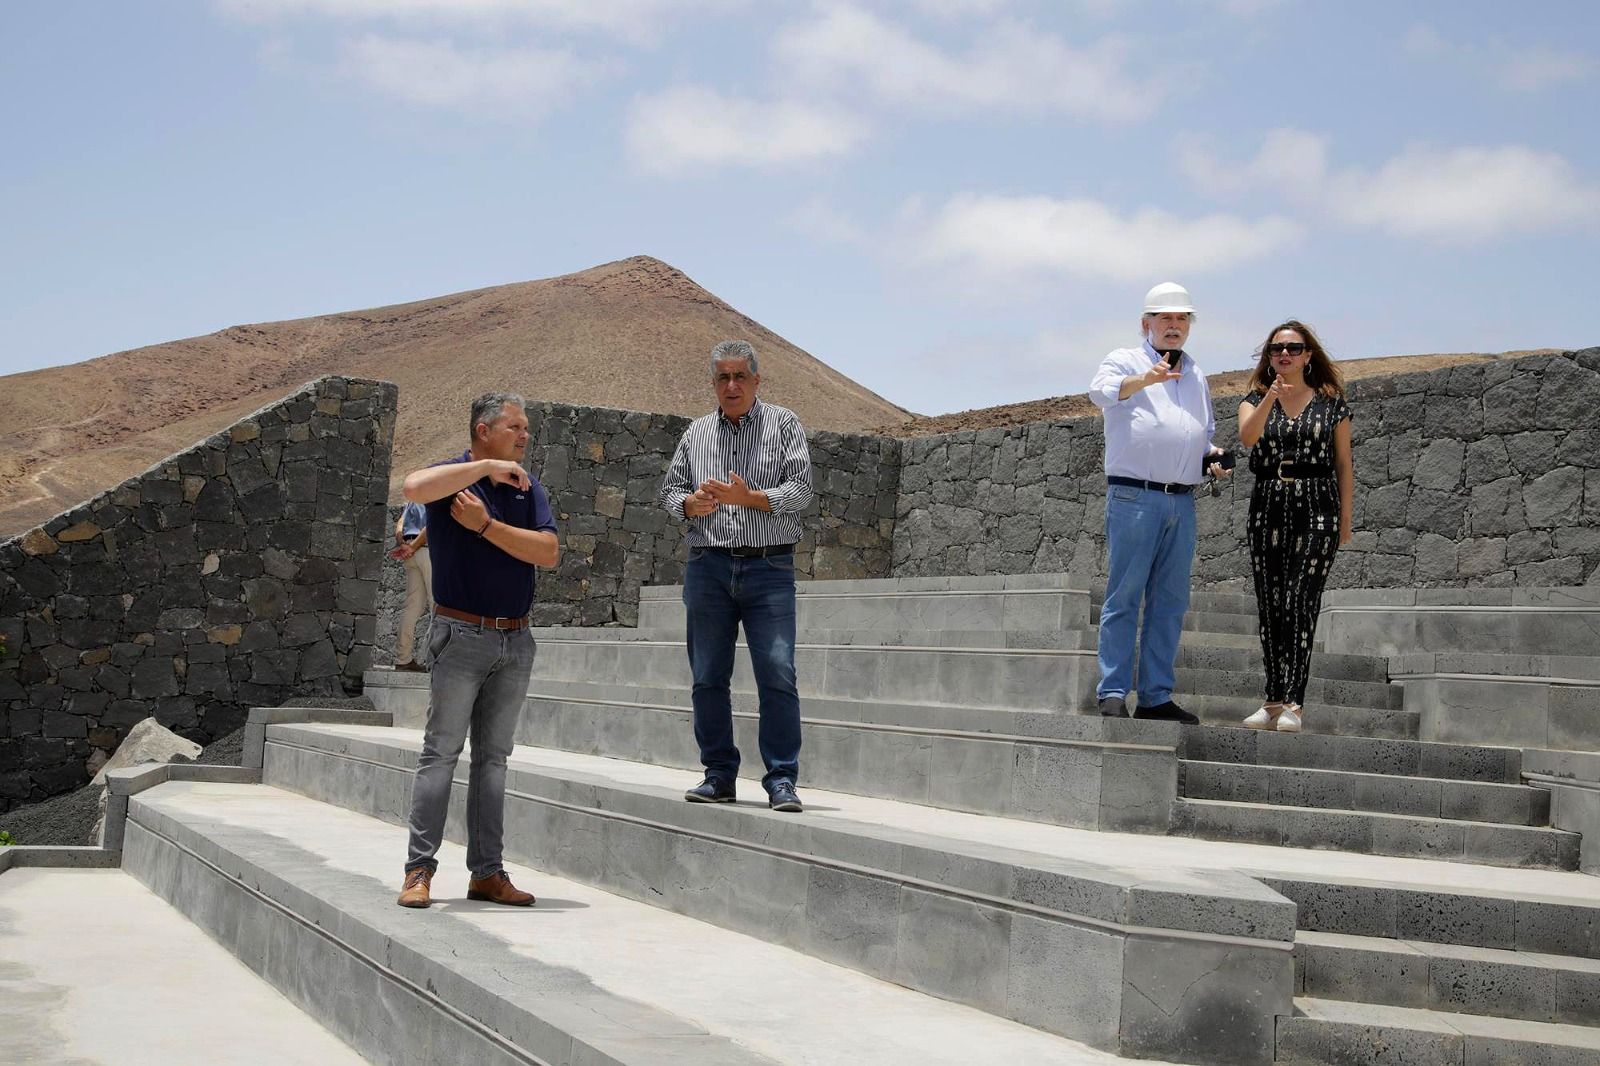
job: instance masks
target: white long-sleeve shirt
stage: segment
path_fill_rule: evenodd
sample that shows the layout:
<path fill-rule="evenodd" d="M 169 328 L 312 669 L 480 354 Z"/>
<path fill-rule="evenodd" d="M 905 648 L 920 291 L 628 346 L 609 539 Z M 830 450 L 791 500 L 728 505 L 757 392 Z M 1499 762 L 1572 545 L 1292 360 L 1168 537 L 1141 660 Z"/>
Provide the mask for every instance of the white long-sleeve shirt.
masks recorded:
<path fill-rule="evenodd" d="M 1215 432 L 1215 417 L 1205 376 L 1186 352 L 1180 357 L 1180 380 L 1149 386 L 1122 400 L 1118 396 L 1125 378 L 1145 374 L 1160 356 L 1146 339 L 1141 347 L 1114 350 L 1105 357 L 1092 379 L 1088 396 L 1103 411 L 1105 428 L 1105 474 L 1165 483 L 1199 484 L 1204 478 L 1204 460 Z"/>

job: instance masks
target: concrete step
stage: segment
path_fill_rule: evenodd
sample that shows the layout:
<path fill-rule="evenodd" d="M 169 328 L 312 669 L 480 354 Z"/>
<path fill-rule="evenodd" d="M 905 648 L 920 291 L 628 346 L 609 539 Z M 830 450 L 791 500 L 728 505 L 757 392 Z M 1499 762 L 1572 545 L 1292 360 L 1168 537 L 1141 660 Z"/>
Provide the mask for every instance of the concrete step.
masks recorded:
<path fill-rule="evenodd" d="M 1039 710 L 1072 710 L 1091 707 L 1098 673 L 1093 650 L 901 647 L 796 644 L 795 660 L 799 689 L 805 695 Z M 690 679 L 686 653 L 682 643 L 586 639 L 540 641 L 531 685 L 547 680 L 607 680 L 644 686 L 684 684 Z M 739 691 L 754 691 L 755 683 L 747 654 L 738 655 L 731 684 Z"/>
<path fill-rule="evenodd" d="M 992 649 L 1095 649 L 1093 630 L 1082 629 L 1066 630 L 870 629 L 808 629 L 796 631 L 797 643 L 813 645 L 851 645 L 885 647 L 921 646 L 928 647 L 966 647 Z M 534 630 L 535 639 L 542 642 L 599 640 L 626 643 L 642 641 L 685 645 L 684 630 L 680 627 L 539 627 Z"/>
<path fill-rule="evenodd" d="M 95 1063 L 141 1066 L 202 1063 L 212 1066 L 362 1066 L 369 1061 L 302 1012 L 132 876 L 120 870 L 19 868 L 0 873 L 0 929 L 5 929 L 0 975 L 0 1063 L 33 1066 L 72 1066 Z"/>
<path fill-rule="evenodd" d="M 1199 612 L 1191 610 L 1185 616 L 1181 627 L 1186 640 L 1190 634 L 1211 633 L 1226 634 L 1236 636 L 1250 636 L 1259 648 L 1258 617 L 1253 607 L 1248 614 L 1203 611 Z M 1096 604 L 1089 613 L 1089 623 L 1096 628 L 1100 623 L 1100 608 Z"/>
<path fill-rule="evenodd" d="M 1295 874 L 1260 873 L 1260 880 L 1296 903 L 1299 935 L 1311 932 L 1565 956 L 1600 961 L 1600 899 L 1595 895 L 1593 879 L 1584 875 L 1482 868 L 1471 873 L 1471 887 L 1464 887 L 1459 865 L 1456 876 L 1407 881 L 1390 875 L 1324 873 L 1307 868 Z"/>
<path fill-rule="evenodd" d="M 1331 679 L 1312 672 L 1307 684 L 1304 703 L 1310 709 L 1323 704 L 1399 711 L 1403 707 L 1404 691 L 1400 686 L 1387 683 Z M 1242 701 L 1254 701 L 1258 706 L 1263 694 L 1263 672 L 1259 669 L 1201 669 L 1179 666 L 1175 673 L 1177 692 L 1235 697 Z"/>
<path fill-rule="evenodd" d="M 315 1018 L 358 1045 L 374 1062 L 728 1066 L 870 1061 L 901 1066 L 967 1063 L 991 1053 L 1057 1065 L 1113 1062 L 1108 1053 L 868 976 L 672 911 L 671 896 L 657 907 L 592 887 L 546 868 L 509 864 L 512 879 L 541 897 L 534 909 L 513 909 L 465 900 L 464 851 L 447 843 L 434 884 L 435 907 L 419 912 L 394 906 L 406 843 L 405 828 L 271 787 L 167 784 L 134 797 L 127 841 L 128 868 Z M 716 874 L 690 862 L 652 885 L 664 893 L 714 891 Z M 804 870 L 784 897 L 798 904 L 794 926 L 821 925 L 829 899 L 809 890 Z"/>
<path fill-rule="evenodd" d="M 1367 737 L 1326 735 L 1307 732 L 1298 734 L 1240 728 L 1201 727 L 1185 730 L 1181 755 L 1187 759 L 1242 764 L 1299 767 L 1389 775 L 1517 784 L 1521 783 L 1522 749 Z"/>
<path fill-rule="evenodd" d="M 1318 704 L 1304 708 L 1302 732 L 1306 734 L 1349 736 L 1354 738 L 1413 739 L 1418 735 L 1419 721 L 1417 713 L 1401 709 Z M 1248 698 L 1238 696 L 1188 692 L 1180 689 L 1177 698 L 1181 706 L 1198 716 L 1204 725 L 1234 729 L 1241 728 L 1243 720 L 1260 706 L 1260 689 Z"/>
<path fill-rule="evenodd" d="M 1421 652 L 1572 656 L 1586 657 L 1596 655 L 1596 634 L 1600 632 L 1600 606 L 1592 602 L 1584 605 L 1507 605 L 1347 606 L 1325 607 L 1319 623 L 1319 635 L 1330 650 L 1347 653 L 1393 655 Z"/>
<path fill-rule="evenodd" d="M 1197 633 L 1183 635 L 1176 663 L 1177 667 L 1229 671 L 1244 671 L 1256 674 L 1259 679 L 1263 663 L 1258 639 L 1239 646 L 1205 644 L 1200 638 L 1213 635 Z M 1388 657 L 1369 655 L 1349 655 L 1315 652 L 1311 660 L 1311 675 L 1318 678 L 1387 684 L 1390 680 L 1390 661 Z"/>
<path fill-rule="evenodd" d="M 1149 870 L 1079 861 L 997 844 L 1008 835 L 1084 832 L 806 789 L 804 817 L 772 813 L 763 803 L 685 804 L 681 792 L 698 774 L 518 746 L 507 765 L 507 853 L 515 861 L 804 952 L 808 955 L 1102 1048 L 1192 1062 L 1268 1059 L 1274 1015 L 1287 1011 L 1292 987 L 1293 907 L 1251 879 L 1223 870 Z M 400 821 L 406 809 L 419 732 L 356 726 L 268 725 L 264 781 L 352 810 Z"/>
<path fill-rule="evenodd" d="M 1548 826 L 1550 794 L 1547 790 L 1519 785 L 1327 770 L 1185 760 L 1180 763 L 1180 794 L 1186 798 L 1361 811 L 1531 826 Z"/>
<path fill-rule="evenodd" d="M 1286 847 L 1356 851 L 1380 855 L 1412 857 L 1487 865 L 1562 870 L 1578 869 L 1579 835 L 1549 828 L 1381 813 L 1206 799 L 1179 798 L 1173 806 L 1173 833 Z"/>
<path fill-rule="evenodd" d="M 1088 592 L 1066 587 L 1066 575 L 1021 575 L 1010 578 L 945 578 L 798 582 L 796 592 L 797 625 L 799 629 L 973 630 L 1007 630 L 1018 631 L 1083 629 L 1088 623 Z M 638 625 L 682 633 L 684 621 L 681 586 L 641 588 Z"/>
<path fill-rule="evenodd" d="M 1337 1001 L 1308 997 L 1295 999 L 1293 1016 L 1280 1018 L 1277 1031 L 1277 1062 L 1285 1064 L 1327 1064 L 1331 1066 L 1376 1063 L 1416 1066 L 1523 1066 L 1546 1063 L 1567 1066 L 1593 1066 L 1600 1063 L 1600 1032 L 1586 1027 L 1473 1016 L 1401 1007 Z"/>
<path fill-rule="evenodd" d="M 1456 672 L 1420 669 L 1414 661 L 1397 669 L 1397 685 L 1403 692 L 1405 709 L 1417 713 L 1420 733 L 1427 739 L 1503 744 L 1534 748 L 1573 751 L 1600 751 L 1600 681 L 1584 678 Z"/>
<path fill-rule="evenodd" d="M 1165 833 L 1168 828 L 1177 775 L 1174 745 L 1128 744 L 823 719 L 808 713 L 804 720 L 803 777 L 811 785 L 831 790 L 965 811 L 1104 830 Z M 531 695 L 518 727 L 518 744 L 644 762 L 700 773 L 701 765 L 688 707 Z M 742 751 L 758 752 L 758 716 L 748 709 L 734 714 L 736 741 Z"/>
<path fill-rule="evenodd" d="M 1585 1026 L 1600 1026 L 1600 960 L 1558 955 L 1302 931 L 1296 938 L 1297 995 L 1478 1015 Z"/>
<path fill-rule="evenodd" d="M 1253 593 L 1232 593 L 1209 591 L 1192 591 L 1190 595 L 1189 608 L 1191 614 L 1231 614 L 1248 615 L 1254 619 L 1257 615 L 1257 602 Z M 1097 612 L 1103 603 L 1104 593 L 1103 585 L 1090 589 L 1090 604 Z"/>

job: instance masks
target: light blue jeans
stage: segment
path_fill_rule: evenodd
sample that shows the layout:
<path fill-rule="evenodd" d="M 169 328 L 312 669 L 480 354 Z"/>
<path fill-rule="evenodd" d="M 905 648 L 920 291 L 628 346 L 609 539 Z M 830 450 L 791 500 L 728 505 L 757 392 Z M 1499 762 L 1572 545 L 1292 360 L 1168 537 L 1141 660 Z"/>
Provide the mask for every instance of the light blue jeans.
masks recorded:
<path fill-rule="evenodd" d="M 506 763 L 513 747 L 515 730 L 526 695 L 536 644 L 528 628 L 501 631 L 435 615 L 429 634 L 431 701 L 413 786 L 407 871 L 420 866 L 437 869 L 436 854 L 443 841 L 455 767 L 470 732 L 471 750 L 466 809 L 467 865 L 473 879 L 487 878 L 502 869 Z"/>
<path fill-rule="evenodd" d="M 1171 494 L 1128 486 L 1108 485 L 1106 528 L 1108 552 L 1107 585 L 1100 618 L 1098 653 L 1100 679 L 1097 698 L 1122 697 L 1135 689 L 1136 636 L 1138 704 L 1150 708 L 1170 700 L 1175 684 L 1175 665 L 1184 614 L 1188 608 L 1192 563 L 1196 545 L 1195 501 L 1192 494 Z"/>

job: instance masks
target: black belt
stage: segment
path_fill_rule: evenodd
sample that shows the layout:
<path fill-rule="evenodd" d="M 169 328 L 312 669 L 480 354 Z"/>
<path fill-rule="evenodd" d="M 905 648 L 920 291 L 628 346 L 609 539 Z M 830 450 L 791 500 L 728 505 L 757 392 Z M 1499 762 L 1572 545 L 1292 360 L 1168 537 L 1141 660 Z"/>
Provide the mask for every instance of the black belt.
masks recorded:
<path fill-rule="evenodd" d="M 1277 465 L 1276 476 L 1279 481 L 1287 481 L 1320 478 L 1333 478 L 1334 468 L 1326 464 L 1315 464 L 1290 460 L 1282 460 Z M 1269 470 L 1267 476 L 1273 476 Z"/>
<path fill-rule="evenodd" d="M 759 546 L 752 547 L 744 546 L 723 547 L 719 546 L 708 546 L 704 549 L 739 558 L 758 558 L 791 554 L 794 549 L 794 544 L 783 544 L 779 545 Z"/>
<path fill-rule="evenodd" d="M 1163 483 L 1148 481 L 1141 479 L 1119 476 L 1108 476 L 1107 481 L 1110 485 L 1140 488 L 1170 494 L 1189 494 L 1195 489 L 1196 485 L 1180 483 Z"/>

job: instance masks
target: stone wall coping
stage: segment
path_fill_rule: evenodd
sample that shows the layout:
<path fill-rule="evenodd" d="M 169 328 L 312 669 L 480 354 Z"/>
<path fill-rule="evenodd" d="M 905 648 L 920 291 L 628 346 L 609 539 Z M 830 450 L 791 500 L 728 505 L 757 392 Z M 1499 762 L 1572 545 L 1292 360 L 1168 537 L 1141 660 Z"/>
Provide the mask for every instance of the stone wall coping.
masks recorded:
<path fill-rule="evenodd" d="M 93 846 L 65 846 L 13 845 L 0 848 L 0 873 L 15 868 L 113 868 L 120 864 L 120 853 Z"/>
<path fill-rule="evenodd" d="M 243 741 L 242 765 L 259 773 L 264 765 L 265 730 L 268 725 L 318 723 L 356 725 L 393 726 L 393 716 L 390 712 L 355 708 L 281 706 L 277 707 L 251 707 L 248 714 Z"/>
<path fill-rule="evenodd" d="M 1537 777 L 1551 783 L 1565 785 L 1586 785 L 1591 788 L 1600 789 L 1600 752 L 1589 752 L 1543 749 L 1523 749 L 1523 774 L 1524 778 Z"/>

